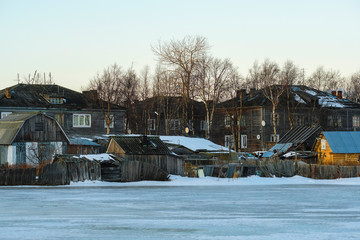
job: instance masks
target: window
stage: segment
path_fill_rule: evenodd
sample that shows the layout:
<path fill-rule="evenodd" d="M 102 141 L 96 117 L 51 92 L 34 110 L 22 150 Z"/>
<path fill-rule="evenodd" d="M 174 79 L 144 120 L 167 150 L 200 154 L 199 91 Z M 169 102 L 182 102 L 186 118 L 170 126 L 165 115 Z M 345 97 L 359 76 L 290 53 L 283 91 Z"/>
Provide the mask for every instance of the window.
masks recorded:
<path fill-rule="evenodd" d="M 178 119 L 169 119 L 168 121 L 170 131 L 171 130 L 180 130 L 180 120 Z"/>
<path fill-rule="evenodd" d="M 321 150 L 326 150 L 326 140 L 325 139 L 321 139 Z"/>
<path fill-rule="evenodd" d="M 64 114 L 55 114 L 54 117 L 62 127 L 64 124 Z"/>
<path fill-rule="evenodd" d="M 4 118 L 12 113 L 13 112 L 1 112 L 1 119 Z"/>
<path fill-rule="evenodd" d="M 304 115 L 300 114 L 294 114 L 293 119 L 293 125 L 296 126 L 303 126 L 305 123 L 305 119 Z"/>
<path fill-rule="evenodd" d="M 205 120 L 201 120 L 200 125 L 200 130 L 206 130 L 207 128 L 207 124 Z"/>
<path fill-rule="evenodd" d="M 233 135 L 225 135 L 225 147 L 231 149 L 229 148 L 233 148 L 234 146 L 234 140 Z"/>
<path fill-rule="evenodd" d="M 156 126 L 155 123 L 156 123 L 155 119 L 147 119 L 147 129 L 150 130 L 156 130 Z"/>
<path fill-rule="evenodd" d="M 226 115 L 224 120 L 225 126 L 226 127 L 230 127 L 231 125 L 231 116 L 230 115 Z"/>
<path fill-rule="evenodd" d="M 109 128 L 114 128 L 114 123 L 115 119 L 113 114 L 110 114 L 109 118 L 111 119 L 111 124 L 110 122 Z M 104 128 L 107 128 L 106 120 L 104 118 Z"/>
<path fill-rule="evenodd" d="M 247 148 L 247 135 L 241 135 L 241 148 Z"/>
<path fill-rule="evenodd" d="M 360 117 L 358 116 L 353 116 L 353 127 L 359 127 L 360 125 Z"/>
<path fill-rule="evenodd" d="M 275 113 L 275 120 L 276 126 L 279 126 L 279 114 L 277 113 Z M 270 121 L 272 127 L 273 125 L 273 114 L 271 114 L 271 118 Z"/>
<path fill-rule="evenodd" d="M 91 127 L 91 114 L 73 114 L 73 127 Z"/>
<path fill-rule="evenodd" d="M 189 126 L 188 124 L 189 131 L 193 131 L 193 121 L 191 120 L 189 120 Z"/>
<path fill-rule="evenodd" d="M 63 104 L 63 98 L 57 97 L 50 97 L 50 99 L 49 99 L 51 104 Z"/>
<path fill-rule="evenodd" d="M 278 142 L 280 138 L 279 134 L 276 135 L 276 141 L 275 140 L 275 136 L 273 133 L 270 138 L 270 142 L 274 142 Z"/>
<path fill-rule="evenodd" d="M 241 116 L 240 125 L 241 126 L 245 127 L 246 125 L 246 121 L 245 116 Z"/>
<path fill-rule="evenodd" d="M 329 115 L 327 121 L 327 125 L 330 127 L 342 127 L 342 120 L 340 115 Z"/>

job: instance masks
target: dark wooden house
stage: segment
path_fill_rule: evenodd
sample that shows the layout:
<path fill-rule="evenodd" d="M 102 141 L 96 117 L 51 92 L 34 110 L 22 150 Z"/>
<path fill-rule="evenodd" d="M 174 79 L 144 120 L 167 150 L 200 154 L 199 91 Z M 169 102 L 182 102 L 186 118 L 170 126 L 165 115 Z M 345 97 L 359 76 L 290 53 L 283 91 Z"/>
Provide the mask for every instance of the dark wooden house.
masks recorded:
<path fill-rule="evenodd" d="M 179 135 L 196 136 L 201 137 L 205 136 L 205 117 L 206 113 L 204 103 L 189 99 L 187 113 L 185 114 L 184 102 L 182 97 L 177 97 L 173 96 L 169 97 L 163 96 L 154 96 L 156 97 L 149 98 L 143 101 L 137 101 L 129 112 L 129 117 L 128 126 L 131 133 L 150 135 Z M 187 115 L 187 119 L 185 119 L 185 115 Z"/>
<path fill-rule="evenodd" d="M 69 139 L 61 127 L 55 119 L 42 113 L 21 113 L 17 114 L 11 114 L 0 120 L 0 158 L 1 164 L 16 165 L 25 164 L 36 165 L 52 161 L 54 155 L 65 153 L 69 143 Z"/>
<path fill-rule="evenodd" d="M 159 167 L 169 173 L 169 174 L 184 175 L 184 160 L 176 155 L 170 151 L 168 147 L 161 141 L 159 137 L 153 136 L 133 136 L 124 136 L 112 137 L 108 146 L 107 153 L 112 153 L 120 156 L 126 161 L 139 161 L 149 163 Z"/>
<path fill-rule="evenodd" d="M 50 85 L 38 84 L 18 84 L 0 91 L 0 117 L 2 118 L 11 113 L 32 112 L 42 112 L 56 119 L 67 134 L 72 137 L 84 136 L 93 137 L 93 136 L 106 134 L 107 130 L 104 116 L 102 112 L 102 105 L 97 96 L 97 91 L 85 91 L 82 93 L 54 84 Z M 125 108 L 117 105 L 111 105 L 111 116 L 113 120 L 110 126 L 110 134 L 119 134 L 123 133 L 123 125 Z"/>
<path fill-rule="evenodd" d="M 67 153 L 70 154 L 99 154 L 100 152 L 101 145 L 97 143 L 87 139 L 79 138 L 72 138 L 70 139 L 70 143 L 68 146 Z"/>
<path fill-rule="evenodd" d="M 245 90 L 239 90 L 236 98 L 227 101 L 222 103 L 218 106 L 214 120 L 214 126 L 216 126 L 212 131 L 211 140 L 219 144 L 242 151 L 250 152 L 269 149 L 291 129 L 298 126 L 312 126 L 319 125 L 323 130 L 330 131 L 360 131 L 360 105 L 343 98 L 341 91 L 333 91 L 330 93 L 321 91 L 301 85 L 296 86 L 288 86 L 285 90 L 279 97 L 279 103 L 276 107 L 274 116 L 272 109 L 271 101 L 264 95 L 265 89 L 256 90 L 252 89 L 248 92 Z M 275 118 L 276 132 L 277 137 L 274 134 L 273 125 L 273 118 Z M 283 88 L 283 86 L 271 86 L 275 92 L 277 88 Z"/>

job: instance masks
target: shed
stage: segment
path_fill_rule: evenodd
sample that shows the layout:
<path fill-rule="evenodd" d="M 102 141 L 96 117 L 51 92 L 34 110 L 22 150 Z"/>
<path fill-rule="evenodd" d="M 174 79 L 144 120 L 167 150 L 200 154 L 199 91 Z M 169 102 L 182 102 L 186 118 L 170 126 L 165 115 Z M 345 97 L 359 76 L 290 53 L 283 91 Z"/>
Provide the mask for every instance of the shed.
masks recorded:
<path fill-rule="evenodd" d="M 327 165 L 360 165 L 360 132 L 340 131 L 328 132 L 330 131 L 325 131 L 321 133 L 314 146 L 314 151 L 316 152 L 319 162 L 319 163 Z"/>
<path fill-rule="evenodd" d="M 112 137 L 110 141 L 109 145 L 107 149 L 107 153 L 111 153 L 119 155 L 127 161 L 128 160 L 140 161 L 149 163 L 159 167 L 164 170 L 171 174 L 184 175 L 184 160 L 180 157 L 175 154 L 171 151 L 169 149 L 159 137 L 155 136 L 141 136 L 126 135 L 120 136 Z"/>
<path fill-rule="evenodd" d="M 0 120 L 0 160 L 1 164 L 15 165 L 24 164 L 38 165 L 42 163 L 52 161 L 53 155 L 64 153 L 70 141 L 57 121 L 53 118 L 41 113 L 23 113 L 11 114 Z"/>
<path fill-rule="evenodd" d="M 67 152 L 69 154 L 96 154 L 100 153 L 100 151 L 101 145 L 92 141 L 88 139 L 82 138 L 70 138 L 70 143 L 68 147 Z"/>

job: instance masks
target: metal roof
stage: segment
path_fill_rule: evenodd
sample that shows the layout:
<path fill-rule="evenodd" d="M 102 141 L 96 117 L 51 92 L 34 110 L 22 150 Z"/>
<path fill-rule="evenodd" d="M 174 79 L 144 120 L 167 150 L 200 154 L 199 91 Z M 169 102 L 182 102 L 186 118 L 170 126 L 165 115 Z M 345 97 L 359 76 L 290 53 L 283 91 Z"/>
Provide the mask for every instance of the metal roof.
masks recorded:
<path fill-rule="evenodd" d="M 101 145 L 92 141 L 87 139 L 77 138 L 70 138 L 70 144 L 73 145 L 91 146 L 96 146 L 100 147 Z"/>
<path fill-rule="evenodd" d="M 111 138 L 124 150 L 126 154 L 135 155 L 168 155 L 172 154 L 172 153 L 162 140 L 161 141 L 159 137 L 151 136 L 119 136 Z"/>
<path fill-rule="evenodd" d="M 262 156 L 263 158 L 267 158 L 272 157 L 275 153 L 275 152 L 279 154 L 285 153 L 290 148 L 291 148 L 293 144 L 291 143 L 278 143 L 272 147 L 269 151 L 265 152 Z"/>
<path fill-rule="evenodd" d="M 323 133 L 333 153 L 360 153 L 360 132 L 353 132 L 339 131 L 329 132 L 325 131 Z"/>

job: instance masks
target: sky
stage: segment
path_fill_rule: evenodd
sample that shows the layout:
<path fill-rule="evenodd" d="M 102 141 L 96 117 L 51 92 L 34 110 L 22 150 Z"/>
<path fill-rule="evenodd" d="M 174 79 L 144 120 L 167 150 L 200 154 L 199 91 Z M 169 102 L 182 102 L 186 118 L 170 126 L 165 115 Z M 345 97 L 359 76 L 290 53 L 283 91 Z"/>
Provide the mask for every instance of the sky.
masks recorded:
<path fill-rule="evenodd" d="M 160 41 L 166 41 L 183 38 L 188 35 L 206 37 L 211 47 L 210 52 L 214 57 L 230 59 L 244 77 L 255 61 L 262 62 L 267 58 L 281 65 L 287 60 L 291 60 L 299 67 L 304 69 L 305 75 L 309 75 L 320 65 L 329 70 L 338 70 L 346 77 L 360 70 L 360 1 L 356 0 L 255 0 L 251 1 L 239 0 L 101 0 L 0 0 L 0 89 L 16 85 L 18 73 L 21 81 L 36 70 L 41 73 L 51 73 L 55 83 L 78 91 L 85 89 L 91 79 L 105 68 L 116 63 L 124 69 L 131 67 L 140 72 L 147 64 L 153 71 L 157 63 L 156 58 L 150 47 Z"/>

